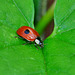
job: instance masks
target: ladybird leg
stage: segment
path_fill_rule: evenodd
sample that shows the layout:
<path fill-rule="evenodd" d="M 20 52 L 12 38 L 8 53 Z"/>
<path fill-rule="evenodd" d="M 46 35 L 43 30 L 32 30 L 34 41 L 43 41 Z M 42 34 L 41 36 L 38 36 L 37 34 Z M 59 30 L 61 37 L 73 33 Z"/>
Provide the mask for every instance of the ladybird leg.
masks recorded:
<path fill-rule="evenodd" d="M 16 38 L 21 38 L 23 37 L 17 36 L 13 37 Z"/>
<path fill-rule="evenodd" d="M 39 47 L 41 48 L 45 47 L 43 46 L 43 45 Z"/>
<path fill-rule="evenodd" d="M 34 44 L 37 49 L 38 49 L 36 42 L 35 44 Z"/>
<path fill-rule="evenodd" d="M 18 38 L 26 40 L 22 37 L 20 36 L 19 36 L 15 36 L 15 38 Z"/>
<path fill-rule="evenodd" d="M 42 48 L 41 45 L 40 48 Z"/>
<path fill-rule="evenodd" d="M 25 45 L 32 42 L 29 42 L 31 41 L 27 42 L 24 44 L 22 45 Z"/>

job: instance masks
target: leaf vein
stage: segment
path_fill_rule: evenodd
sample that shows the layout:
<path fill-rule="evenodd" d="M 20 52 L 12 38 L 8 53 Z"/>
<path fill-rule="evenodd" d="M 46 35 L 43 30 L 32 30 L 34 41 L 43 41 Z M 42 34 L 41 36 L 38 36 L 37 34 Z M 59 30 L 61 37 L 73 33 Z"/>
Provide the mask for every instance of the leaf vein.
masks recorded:
<path fill-rule="evenodd" d="M 14 1 L 16 0 L 13 0 L 13 2 L 19 11 L 27 22 L 30 27 L 30 24 L 25 16 L 21 10 L 18 6 L 16 2 Z"/>
<path fill-rule="evenodd" d="M 72 9 L 71 13 L 69 9 L 69 13 L 68 11 L 67 14 L 63 17 L 65 18 L 60 19 L 62 20 L 60 21 L 58 26 L 60 26 L 68 17 L 69 19 L 69 17 L 75 10 L 73 9 Z"/>

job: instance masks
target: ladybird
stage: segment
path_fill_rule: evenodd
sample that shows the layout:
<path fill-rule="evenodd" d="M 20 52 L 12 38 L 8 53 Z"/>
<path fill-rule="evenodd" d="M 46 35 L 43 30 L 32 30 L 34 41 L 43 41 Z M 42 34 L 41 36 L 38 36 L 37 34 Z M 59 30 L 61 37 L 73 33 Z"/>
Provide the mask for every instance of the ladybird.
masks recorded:
<path fill-rule="evenodd" d="M 24 26 L 20 27 L 17 31 L 17 34 L 21 37 L 29 42 L 35 42 L 35 43 L 36 48 L 38 44 L 39 46 L 42 47 L 43 47 L 43 43 L 40 37 L 40 36 L 37 31 L 36 31 L 30 27 L 26 26 Z"/>

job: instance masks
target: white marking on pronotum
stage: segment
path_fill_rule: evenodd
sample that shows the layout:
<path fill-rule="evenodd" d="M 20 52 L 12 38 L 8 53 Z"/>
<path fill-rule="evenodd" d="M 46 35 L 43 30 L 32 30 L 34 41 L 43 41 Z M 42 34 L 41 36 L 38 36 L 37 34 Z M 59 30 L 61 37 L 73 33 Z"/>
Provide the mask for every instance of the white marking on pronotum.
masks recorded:
<path fill-rule="evenodd" d="M 35 39 L 36 44 L 39 44 L 41 42 L 37 39 Z"/>

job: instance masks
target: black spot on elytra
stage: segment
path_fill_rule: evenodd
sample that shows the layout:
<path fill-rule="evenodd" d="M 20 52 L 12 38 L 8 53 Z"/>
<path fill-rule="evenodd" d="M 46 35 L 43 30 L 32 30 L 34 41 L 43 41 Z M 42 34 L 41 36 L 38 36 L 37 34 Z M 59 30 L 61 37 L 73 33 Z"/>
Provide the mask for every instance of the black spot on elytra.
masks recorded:
<path fill-rule="evenodd" d="M 29 34 L 30 31 L 27 29 L 24 31 L 25 34 Z"/>

